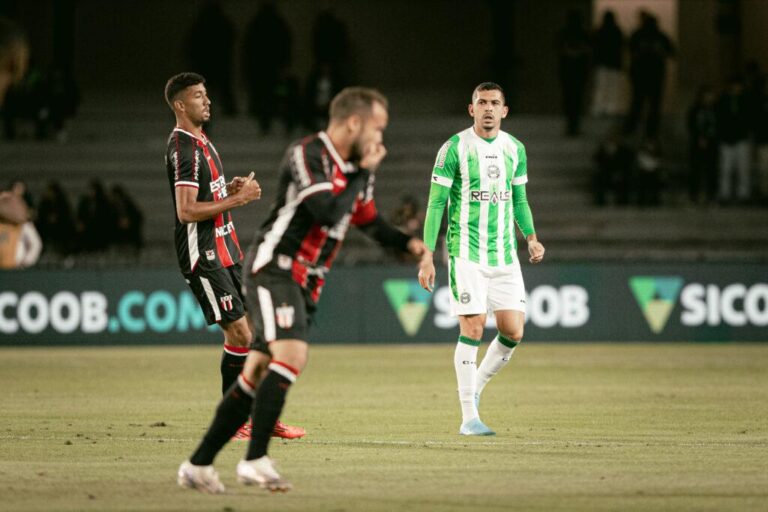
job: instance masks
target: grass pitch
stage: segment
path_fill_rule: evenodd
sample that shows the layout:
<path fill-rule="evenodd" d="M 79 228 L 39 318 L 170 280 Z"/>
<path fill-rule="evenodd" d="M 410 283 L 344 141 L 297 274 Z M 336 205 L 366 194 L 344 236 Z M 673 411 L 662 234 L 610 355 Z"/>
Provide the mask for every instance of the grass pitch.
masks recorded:
<path fill-rule="evenodd" d="M 312 347 L 310 365 L 291 392 L 283 420 L 307 427 L 308 437 L 297 441 L 273 441 L 271 453 L 296 489 L 280 496 L 236 484 L 233 468 L 246 447 L 242 442 L 229 443 L 216 462 L 228 491 L 225 496 L 210 496 L 176 488 L 175 471 L 193 449 L 208 424 L 218 399 L 218 347 L 174 348 L 0 349 L 1 422 L 0 427 L 0 510 L 316 511 L 603 510 L 768 510 L 768 345 L 601 345 L 528 343 L 520 346 L 511 364 L 486 388 L 481 406 L 483 420 L 499 433 L 495 438 L 468 438 L 457 436 L 460 418 L 453 373 L 451 345 Z"/>

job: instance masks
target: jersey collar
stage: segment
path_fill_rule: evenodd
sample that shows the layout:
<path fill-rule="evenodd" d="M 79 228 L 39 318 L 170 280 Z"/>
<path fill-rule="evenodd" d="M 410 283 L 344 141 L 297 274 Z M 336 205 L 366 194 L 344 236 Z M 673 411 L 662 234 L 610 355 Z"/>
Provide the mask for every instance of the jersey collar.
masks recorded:
<path fill-rule="evenodd" d="M 188 135 L 206 145 L 210 142 L 204 132 L 202 134 L 202 138 L 198 137 L 190 132 L 187 131 L 177 126 L 174 130 Z"/>
<path fill-rule="evenodd" d="M 329 137 L 324 131 L 318 132 L 318 136 L 322 141 L 340 170 L 345 174 L 354 172 L 356 169 L 355 165 L 341 158 Z"/>

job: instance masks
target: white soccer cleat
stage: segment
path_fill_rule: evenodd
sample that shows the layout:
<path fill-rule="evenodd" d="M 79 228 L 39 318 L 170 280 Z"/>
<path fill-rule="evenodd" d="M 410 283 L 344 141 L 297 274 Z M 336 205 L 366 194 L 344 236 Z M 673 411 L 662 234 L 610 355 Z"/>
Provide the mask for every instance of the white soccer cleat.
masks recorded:
<path fill-rule="evenodd" d="M 177 482 L 180 487 L 192 489 L 196 489 L 202 492 L 210 494 L 220 494 L 225 492 L 225 487 L 221 482 L 217 473 L 214 469 L 213 465 L 201 466 L 193 465 L 190 461 L 185 461 L 180 466 L 178 472 Z"/>
<path fill-rule="evenodd" d="M 476 417 L 462 424 L 460 428 L 459 434 L 469 436 L 491 436 L 495 435 L 495 432 L 485 425 L 480 419 Z"/>
<path fill-rule="evenodd" d="M 273 492 L 286 492 L 292 488 L 292 485 L 281 477 L 274 467 L 274 461 L 266 455 L 254 460 L 241 460 L 237 466 L 237 477 L 239 482 L 246 485 L 258 485 L 263 488 Z"/>

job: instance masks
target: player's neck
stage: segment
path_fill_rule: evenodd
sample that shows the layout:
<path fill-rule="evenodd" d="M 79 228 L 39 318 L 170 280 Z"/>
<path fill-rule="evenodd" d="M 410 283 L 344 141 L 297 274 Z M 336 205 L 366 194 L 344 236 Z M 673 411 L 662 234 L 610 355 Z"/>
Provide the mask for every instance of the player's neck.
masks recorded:
<path fill-rule="evenodd" d="M 176 126 L 181 129 L 192 134 L 198 138 L 203 139 L 203 125 L 198 125 L 185 118 L 176 117 Z"/>
<path fill-rule="evenodd" d="M 345 135 L 343 127 L 330 126 L 326 129 L 326 133 L 332 144 L 342 159 L 348 161 L 350 157 L 352 145 Z"/>
<path fill-rule="evenodd" d="M 500 127 L 492 128 L 494 129 L 488 130 L 484 129 L 484 128 L 473 125 L 473 129 L 476 134 L 480 137 L 484 139 L 489 139 L 493 140 L 497 137 L 500 131 Z"/>

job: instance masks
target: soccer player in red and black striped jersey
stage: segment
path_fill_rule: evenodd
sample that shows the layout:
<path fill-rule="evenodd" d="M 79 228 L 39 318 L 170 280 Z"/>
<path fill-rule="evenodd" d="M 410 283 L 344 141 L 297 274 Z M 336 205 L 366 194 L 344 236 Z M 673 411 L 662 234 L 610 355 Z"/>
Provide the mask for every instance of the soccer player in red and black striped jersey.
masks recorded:
<path fill-rule="evenodd" d="M 253 179 L 253 174 L 246 178 L 236 177 L 230 182 L 226 182 L 220 157 L 214 146 L 203 131 L 203 124 L 210 119 L 210 101 L 207 95 L 204 77 L 194 73 L 181 73 L 169 79 L 165 89 L 165 97 L 176 118 L 176 125 L 169 138 L 166 159 L 167 173 L 175 210 L 175 242 L 178 260 L 182 273 L 201 306 L 208 324 L 218 323 L 225 335 L 223 356 L 221 362 L 222 392 L 226 393 L 240 374 L 252 340 L 251 332 L 245 314 L 245 302 L 242 295 L 242 253 L 229 209 L 245 205 L 260 198 L 261 192 L 258 182 Z M 287 432 L 284 425 L 276 424 L 275 434 L 284 437 L 295 437 L 296 431 Z M 249 426 L 245 426 L 240 436 L 247 438 Z"/>
<path fill-rule="evenodd" d="M 253 432 L 246 456 L 237 466 L 238 481 L 247 484 L 255 484 L 273 491 L 286 491 L 292 487 L 277 472 L 267 453 L 271 427 L 279 418 L 289 389 L 305 366 L 308 352 L 308 327 L 328 272 L 350 225 L 355 225 L 383 245 L 421 256 L 425 253 L 422 240 L 404 234 L 383 220 L 377 210 L 374 199 L 374 176 L 386 153 L 382 135 L 388 123 L 387 99 L 374 89 L 356 87 L 344 89 L 331 102 L 329 128 L 289 146 L 281 165 L 277 199 L 253 246 L 246 257 L 244 278 L 249 315 L 254 329 L 254 341 L 238 382 L 222 400 L 212 424 L 192 457 L 179 467 L 178 480 L 180 485 L 210 492 L 224 492 L 213 466 L 213 459 L 250 412 L 253 423 Z M 272 355 L 264 378 L 258 382 L 260 353 Z"/>

